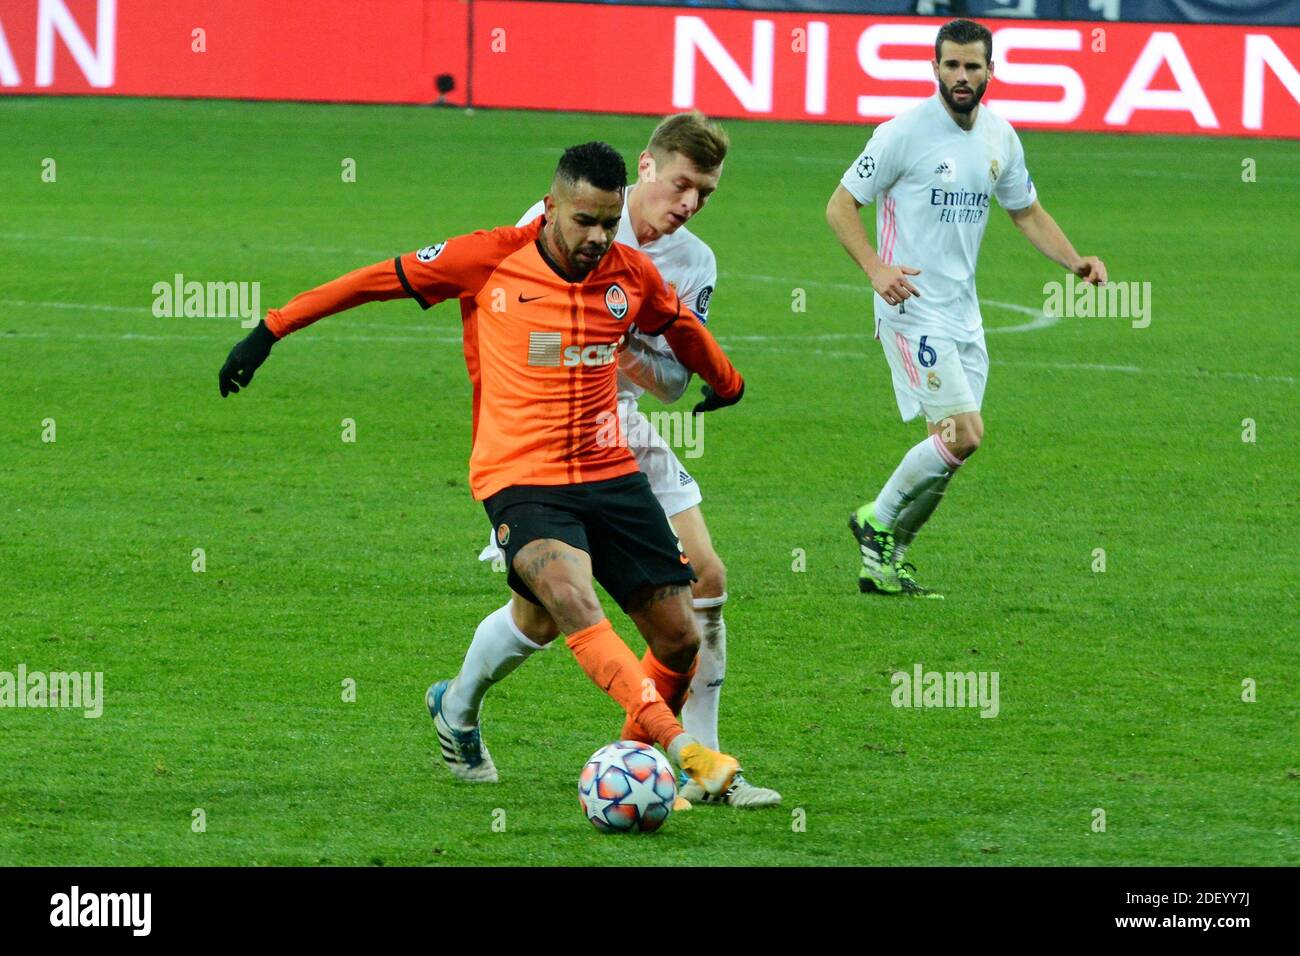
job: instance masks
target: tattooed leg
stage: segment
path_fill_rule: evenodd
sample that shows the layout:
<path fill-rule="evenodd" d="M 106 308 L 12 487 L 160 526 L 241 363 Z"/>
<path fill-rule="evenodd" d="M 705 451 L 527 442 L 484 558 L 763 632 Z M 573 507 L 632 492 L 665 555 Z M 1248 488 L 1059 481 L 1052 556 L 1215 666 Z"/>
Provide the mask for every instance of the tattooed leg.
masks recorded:
<path fill-rule="evenodd" d="M 541 602 L 560 631 L 571 634 L 596 624 L 605 617 L 593 587 L 590 556 L 586 552 L 554 539 L 538 539 L 522 547 L 514 559 L 514 569 Z"/>
<path fill-rule="evenodd" d="M 691 586 L 674 584 L 665 586 L 648 586 L 628 601 L 627 612 L 645 639 L 654 657 L 666 667 L 678 672 L 689 672 L 693 666 L 700 643 L 699 631 L 693 610 Z"/>

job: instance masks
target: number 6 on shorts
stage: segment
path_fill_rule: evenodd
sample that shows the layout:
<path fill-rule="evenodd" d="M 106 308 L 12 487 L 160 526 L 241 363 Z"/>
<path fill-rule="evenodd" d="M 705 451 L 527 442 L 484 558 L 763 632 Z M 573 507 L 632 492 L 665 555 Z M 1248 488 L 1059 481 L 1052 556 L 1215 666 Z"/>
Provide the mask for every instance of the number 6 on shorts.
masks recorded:
<path fill-rule="evenodd" d="M 925 340 L 929 337 L 922 335 L 919 341 L 919 346 L 917 355 L 919 363 L 922 367 L 929 368 L 933 367 L 937 360 L 937 354 L 933 347 L 929 346 Z"/>

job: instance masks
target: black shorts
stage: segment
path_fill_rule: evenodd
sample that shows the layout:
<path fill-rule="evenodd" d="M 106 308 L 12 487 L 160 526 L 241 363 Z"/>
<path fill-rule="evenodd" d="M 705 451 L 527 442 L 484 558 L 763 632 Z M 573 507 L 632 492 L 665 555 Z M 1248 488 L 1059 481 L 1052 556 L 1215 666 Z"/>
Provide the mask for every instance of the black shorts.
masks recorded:
<path fill-rule="evenodd" d="M 542 605 L 514 568 L 514 558 L 526 544 L 539 539 L 556 539 L 590 554 L 594 577 L 622 608 L 640 587 L 691 583 L 697 578 L 644 474 L 639 472 L 606 480 L 569 485 L 508 487 L 486 499 L 483 503 L 495 531 L 497 544 L 506 557 L 509 587 L 531 602 Z"/>

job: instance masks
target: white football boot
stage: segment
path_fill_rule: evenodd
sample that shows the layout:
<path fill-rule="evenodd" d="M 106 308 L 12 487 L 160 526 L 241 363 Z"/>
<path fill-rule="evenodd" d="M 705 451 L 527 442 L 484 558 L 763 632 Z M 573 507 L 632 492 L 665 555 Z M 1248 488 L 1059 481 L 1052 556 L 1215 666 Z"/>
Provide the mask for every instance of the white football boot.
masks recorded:
<path fill-rule="evenodd" d="M 740 771 L 733 778 L 731 785 L 725 792 L 718 796 L 709 795 L 698 783 L 688 779 L 680 785 L 679 796 L 692 803 L 724 804 L 739 808 L 759 808 L 779 805 L 781 801 L 781 795 L 773 789 L 758 787 L 748 782 Z"/>
<path fill-rule="evenodd" d="M 441 704 L 450 681 L 445 679 L 432 685 L 426 693 L 426 704 L 435 726 L 443 759 L 450 771 L 458 778 L 470 782 L 498 783 L 498 773 L 490 754 L 483 743 L 479 727 L 461 729 L 451 726 L 443 717 Z"/>

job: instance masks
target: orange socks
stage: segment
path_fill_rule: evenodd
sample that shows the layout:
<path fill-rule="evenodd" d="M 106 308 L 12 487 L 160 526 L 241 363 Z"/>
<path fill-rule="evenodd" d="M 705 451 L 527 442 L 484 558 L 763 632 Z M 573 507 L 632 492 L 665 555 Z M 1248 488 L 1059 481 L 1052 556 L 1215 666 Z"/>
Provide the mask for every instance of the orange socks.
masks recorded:
<path fill-rule="evenodd" d="M 681 673 L 668 669 L 647 648 L 640 662 L 645 675 L 653 680 L 659 695 L 674 715 L 679 715 L 688 692 L 698 659 L 693 661 L 689 672 Z M 637 740 L 646 743 L 652 743 L 654 738 L 644 729 L 629 714 L 622 731 L 622 739 Z"/>
<path fill-rule="evenodd" d="M 673 699 L 660 688 L 660 672 L 667 677 L 663 686 L 676 687 L 674 680 L 682 685 L 676 694 L 680 699 L 689 685 L 690 675 L 680 675 L 666 669 L 647 651 L 645 668 L 614 630 L 607 618 L 596 624 L 566 636 L 566 643 L 587 675 L 622 707 L 629 717 L 624 729 L 635 727 L 639 735 L 629 738 L 659 743 L 667 750 L 671 742 L 684 731 L 666 700 Z M 654 693 L 647 693 L 651 688 L 643 683 L 648 675 L 654 682 Z M 680 709 L 681 700 L 677 699 L 676 708 Z"/>

